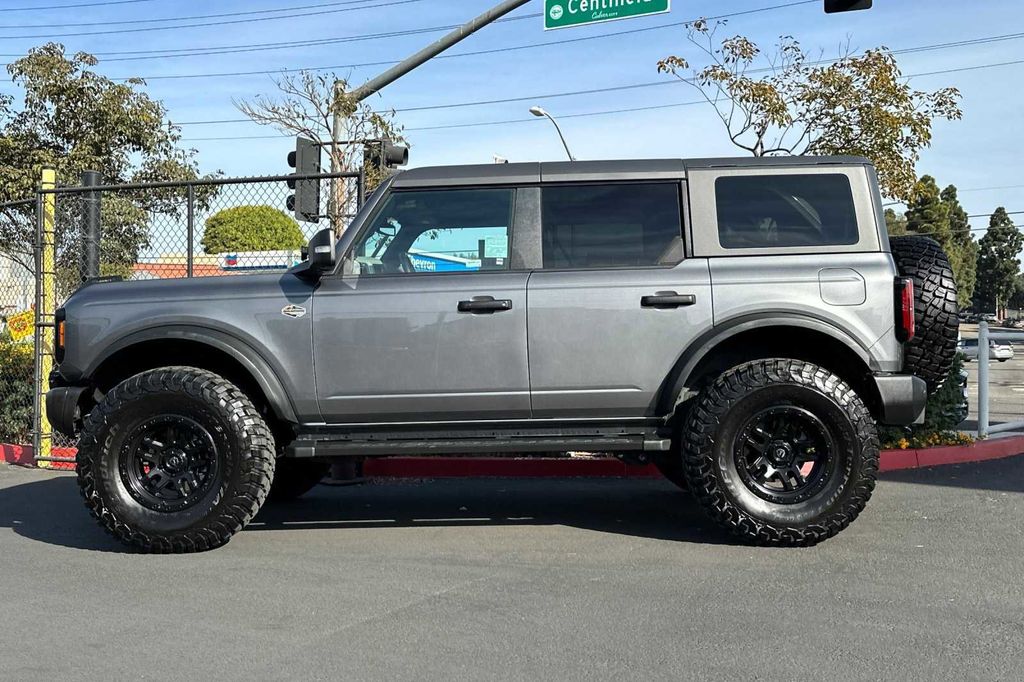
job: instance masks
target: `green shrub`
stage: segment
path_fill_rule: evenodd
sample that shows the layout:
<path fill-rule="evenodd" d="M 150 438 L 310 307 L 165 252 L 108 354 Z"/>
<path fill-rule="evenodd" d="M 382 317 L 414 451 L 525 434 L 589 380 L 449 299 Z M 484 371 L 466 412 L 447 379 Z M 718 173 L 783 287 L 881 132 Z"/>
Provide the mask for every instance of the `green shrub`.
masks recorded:
<path fill-rule="evenodd" d="M 930 446 L 959 444 L 972 441 L 971 437 L 966 438 L 956 429 L 960 422 L 956 413 L 964 400 L 960 380 L 960 372 L 963 366 L 962 356 L 957 353 L 949 374 L 944 382 L 936 392 L 927 399 L 925 423 L 906 427 L 884 426 L 878 430 L 884 448 L 926 447 Z"/>
<path fill-rule="evenodd" d="M 34 397 L 33 383 L 34 371 L 32 344 L 27 342 L 13 343 L 5 333 L 0 339 L 0 443 L 29 443 L 32 426 L 32 416 Z"/>
<path fill-rule="evenodd" d="M 219 211 L 206 221 L 204 234 L 201 243 L 206 254 L 300 249 L 306 242 L 297 222 L 282 211 L 263 205 L 241 206 Z"/>

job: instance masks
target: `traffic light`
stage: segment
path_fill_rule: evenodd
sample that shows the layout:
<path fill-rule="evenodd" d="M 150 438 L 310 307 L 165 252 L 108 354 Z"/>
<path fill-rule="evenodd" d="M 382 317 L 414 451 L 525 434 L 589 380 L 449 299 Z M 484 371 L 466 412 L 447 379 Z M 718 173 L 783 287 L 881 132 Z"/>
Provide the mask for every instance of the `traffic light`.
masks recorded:
<path fill-rule="evenodd" d="M 873 0 L 824 0 L 824 8 L 826 13 L 835 13 L 871 9 Z"/>
<path fill-rule="evenodd" d="M 287 181 L 288 187 L 296 192 L 288 197 L 286 203 L 288 210 L 293 212 L 296 219 L 305 222 L 318 222 L 320 218 L 320 180 L 316 178 L 299 180 L 292 178 Z M 296 175 L 317 175 L 321 173 L 320 156 L 320 145 L 318 141 L 299 136 L 296 140 L 296 150 L 288 154 L 288 164 L 296 170 Z"/>
<path fill-rule="evenodd" d="M 409 159 L 409 151 L 408 147 L 396 144 L 389 140 L 374 140 L 365 143 L 364 154 L 364 168 L 376 168 L 380 169 L 391 168 L 407 164 Z"/>

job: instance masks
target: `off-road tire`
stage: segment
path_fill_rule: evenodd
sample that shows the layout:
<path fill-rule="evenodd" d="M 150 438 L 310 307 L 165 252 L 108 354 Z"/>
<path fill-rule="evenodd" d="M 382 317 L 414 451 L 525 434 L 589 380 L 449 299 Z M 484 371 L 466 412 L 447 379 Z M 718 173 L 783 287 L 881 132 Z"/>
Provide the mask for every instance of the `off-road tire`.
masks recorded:
<path fill-rule="evenodd" d="M 209 371 L 187 367 L 167 367 L 141 373 L 112 388 L 85 420 L 77 455 L 78 483 L 87 507 L 102 527 L 121 542 L 151 553 L 187 553 L 213 549 L 224 544 L 253 518 L 269 494 L 275 468 L 275 446 L 271 432 L 250 399 L 232 383 Z M 177 511 L 158 511 L 143 505 L 131 493 L 122 468 L 130 434 L 155 416 L 190 419 L 209 431 L 218 467 L 207 491 L 190 507 Z"/>
<path fill-rule="evenodd" d="M 948 257 L 936 241 L 928 237 L 911 235 L 890 238 L 891 251 L 901 276 L 911 278 L 914 284 L 916 336 L 904 345 L 904 371 L 924 379 L 930 394 L 937 390 L 949 374 L 956 351 L 959 325 L 958 318 L 957 288 Z"/>
<path fill-rule="evenodd" d="M 315 460 L 295 459 L 286 458 L 277 460 L 274 478 L 269 495 L 268 502 L 283 502 L 297 499 L 313 489 L 330 471 L 330 463 Z"/>
<path fill-rule="evenodd" d="M 744 363 L 725 372 L 701 393 L 686 418 L 682 434 L 682 461 L 689 489 L 712 519 L 738 537 L 753 544 L 783 546 L 811 546 L 836 534 L 849 525 L 864 508 L 874 489 L 879 464 L 879 442 L 874 421 L 864 403 L 848 385 L 829 371 L 811 363 L 789 359 L 768 359 Z M 777 504 L 758 497 L 740 477 L 735 455 L 740 428 L 755 413 L 778 406 L 806 411 L 819 419 L 834 441 L 832 473 L 824 479 L 823 487 L 808 499 L 792 504 Z"/>

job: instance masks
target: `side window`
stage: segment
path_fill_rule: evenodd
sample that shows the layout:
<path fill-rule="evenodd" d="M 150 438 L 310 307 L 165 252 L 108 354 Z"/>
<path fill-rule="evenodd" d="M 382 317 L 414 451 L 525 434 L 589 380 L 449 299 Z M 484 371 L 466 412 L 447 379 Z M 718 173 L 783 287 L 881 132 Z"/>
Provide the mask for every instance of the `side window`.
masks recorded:
<path fill-rule="evenodd" d="M 544 187 L 542 197 L 543 267 L 553 269 L 609 267 L 635 267 L 678 264 L 683 256 L 680 192 L 679 183 L 652 184 L 580 185 Z"/>
<path fill-rule="evenodd" d="M 856 244 L 859 239 L 854 201 L 848 176 L 841 174 L 788 174 L 784 175 L 752 175 L 721 177 L 714 181 L 720 246 L 729 249 L 847 245 Z"/>
<path fill-rule="evenodd" d="M 514 189 L 480 189 L 395 192 L 373 219 L 369 228 L 356 242 L 351 253 L 361 275 L 382 275 L 490 270 L 507 270 L 509 266 L 509 248 Z"/>

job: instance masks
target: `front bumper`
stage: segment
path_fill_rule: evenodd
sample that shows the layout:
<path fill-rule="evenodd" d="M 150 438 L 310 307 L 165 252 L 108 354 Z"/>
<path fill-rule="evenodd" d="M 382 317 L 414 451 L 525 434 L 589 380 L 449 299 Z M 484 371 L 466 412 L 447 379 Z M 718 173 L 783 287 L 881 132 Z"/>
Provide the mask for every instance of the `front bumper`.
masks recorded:
<path fill-rule="evenodd" d="M 82 398 L 89 391 L 89 387 L 64 386 L 53 388 L 47 392 L 45 399 L 47 417 L 53 429 L 62 434 L 74 438 L 81 418 L 81 410 Z"/>
<path fill-rule="evenodd" d="M 911 375 L 874 375 L 874 379 L 881 401 L 880 422 L 889 425 L 906 425 L 923 423 L 925 416 L 925 407 L 927 399 L 927 387 L 924 379 Z"/>

